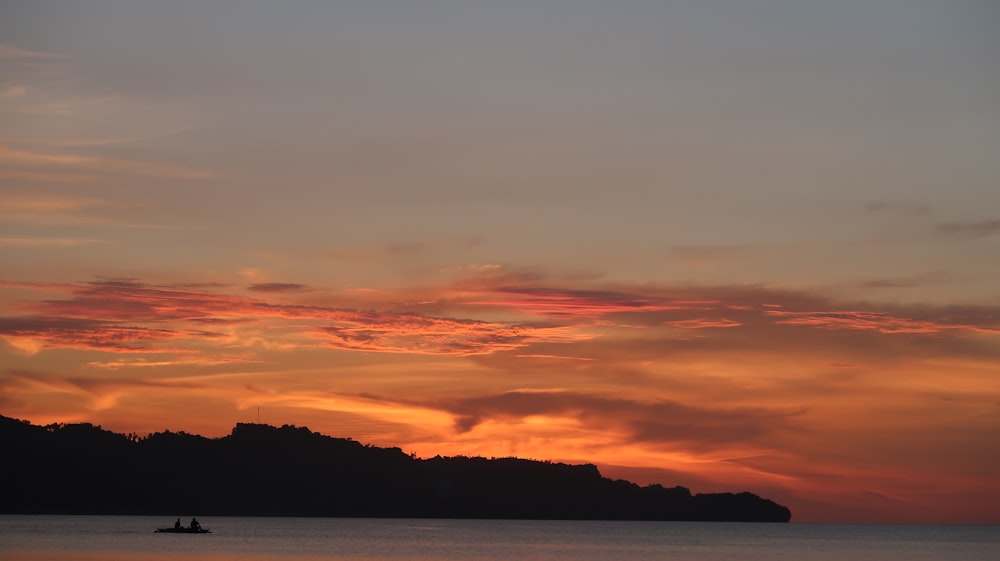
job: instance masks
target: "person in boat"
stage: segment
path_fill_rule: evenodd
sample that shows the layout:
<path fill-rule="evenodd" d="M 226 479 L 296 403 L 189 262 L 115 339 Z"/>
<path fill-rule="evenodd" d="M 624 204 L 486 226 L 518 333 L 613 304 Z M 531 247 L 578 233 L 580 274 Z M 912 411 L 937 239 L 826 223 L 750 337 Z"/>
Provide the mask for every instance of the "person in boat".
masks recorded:
<path fill-rule="evenodd" d="M 192 530 L 196 530 L 196 531 L 201 529 L 200 523 L 195 519 L 197 518 L 192 518 L 191 522 L 190 523 L 190 527 Z"/>
<path fill-rule="evenodd" d="M 179 517 L 178 517 L 175 522 L 174 527 L 176 529 L 180 529 L 181 527 L 181 522 Z"/>

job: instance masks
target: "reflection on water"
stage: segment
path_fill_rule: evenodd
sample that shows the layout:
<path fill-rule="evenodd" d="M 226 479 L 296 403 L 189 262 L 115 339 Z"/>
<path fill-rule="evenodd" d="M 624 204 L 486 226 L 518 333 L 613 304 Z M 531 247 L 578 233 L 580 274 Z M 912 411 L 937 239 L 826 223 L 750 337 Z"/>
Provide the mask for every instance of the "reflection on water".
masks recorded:
<path fill-rule="evenodd" d="M 703 523 L 362 519 L 245 518 L 202 518 L 203 526 L 212 528 L 213 534 L 156 534 L 154 528 L 170 524 L 173 518 L 84 516 L 6 516 L 0 516 L 0 560 L 11 561 L 256 561 L 380 560 L 469 561 L 512 559 L 535 561 L 658 560 L 685 561 L 798 559 L 803 561 L 908 559 L 914 561 L 951 559 L 994 561 L 1000 548 L 1000 526 L 856 526 L 852 525 Z"/>

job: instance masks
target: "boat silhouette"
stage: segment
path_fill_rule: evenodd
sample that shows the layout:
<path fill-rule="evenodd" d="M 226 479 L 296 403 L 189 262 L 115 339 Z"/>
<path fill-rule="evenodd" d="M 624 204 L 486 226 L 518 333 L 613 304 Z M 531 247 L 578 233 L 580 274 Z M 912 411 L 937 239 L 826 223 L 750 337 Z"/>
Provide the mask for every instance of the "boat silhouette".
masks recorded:
<path fill-rule="evenodd" d="M 211 533 L 211 530 L 207 528 L 203 528 L 196 518 L 192 518 L 189 526 L 182 526 L 179 518 L 178 517 L 175 523 L 172 527 L 162 527 L 155 530 L 158 533 Z"/>
<path fill-rule="evenodd" d="M 208 528 L 196 527 L 198 528 L 184 527 L 165 527 L 161 528 L 157 528 L 154 532 L 161 533 L 211 533 L 211 530 Z"/>

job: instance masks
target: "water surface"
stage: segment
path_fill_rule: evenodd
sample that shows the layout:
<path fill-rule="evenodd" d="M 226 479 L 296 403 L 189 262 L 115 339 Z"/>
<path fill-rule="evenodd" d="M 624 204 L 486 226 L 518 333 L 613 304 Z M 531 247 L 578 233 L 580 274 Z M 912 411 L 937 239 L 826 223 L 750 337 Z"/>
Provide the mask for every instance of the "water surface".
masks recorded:
<path fill-rule="evenodd" d="M 801 561 L 940 561 L 944 560 L 995 561 L 1000 558 L 1000 526 L 864 525 L 661 522 L 290 518 L 198 518 L 213 534 L 154 534 L 155 527 L 173 525 L 173 518 L 133 516 L 28 516 L 4 515 L 0 517 L 0 560 L 37 561 L 162 561 L 180 559 L 199 561 L 269 560 L 288 561 L 349 560 L 397 560 L 446 561 L 518 560 L 529 561 L 565 560 L 584 561 L 630 560 L 713 561 L 729 560 L 770 561 L 785 559 Z"/>

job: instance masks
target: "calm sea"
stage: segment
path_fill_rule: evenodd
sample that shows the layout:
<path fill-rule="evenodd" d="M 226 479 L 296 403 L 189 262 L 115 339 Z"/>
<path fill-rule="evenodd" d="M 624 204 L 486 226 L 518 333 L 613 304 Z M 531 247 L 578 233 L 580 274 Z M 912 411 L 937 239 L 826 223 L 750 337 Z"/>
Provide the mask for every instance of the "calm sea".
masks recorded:
<path fill-rule="evenodd" d="M 960 526 L 616 522 L 294 518 L 204 518 L 199 520 L 214 533 L 199 535 L 154 534 L 155 527 L 172 525 L 173 520 L 165 517 L 53 516 L 0 515 L 0 559 L 23 561 L 199 561 L 272 560 L 282 561 L 325 560 L 520 560 L 563 560 L 586 561 L 631 560 L 711 561 L 720 560 L 800 561 L 927 560 L 995 561 L 1000 559 L 1000 526 Z"/>

